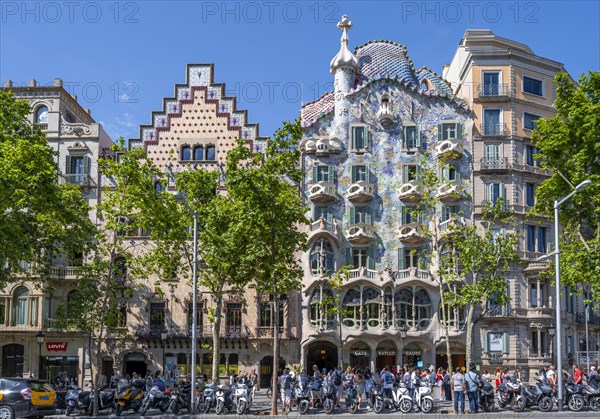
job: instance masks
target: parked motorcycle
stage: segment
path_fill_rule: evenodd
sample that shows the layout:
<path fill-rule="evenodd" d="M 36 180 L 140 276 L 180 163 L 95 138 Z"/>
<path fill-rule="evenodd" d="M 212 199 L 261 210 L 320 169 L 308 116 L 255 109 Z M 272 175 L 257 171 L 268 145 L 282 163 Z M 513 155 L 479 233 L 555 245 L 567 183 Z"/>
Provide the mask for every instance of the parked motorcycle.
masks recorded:
<path fill-rule="evenodd" d="M 503 408 L 509 405 L 514 409 L 513 403 L 518 409 L 521 404 L 525 403 L 524 397 L 520 395 L 521 391 L 521 385 L 520 381 L 514 381 L 516 382 L 502 383 L 497 387 L 496 391 L 498 398 L 498 403 L 500 408 Z M 519 399 L 516 402 L 515 399 Z"/>
<path fill-rule="evenodd" d="M 141 379 L 132 380 L 130 383 L 125 379 L 120 379 L 117 389 L 117 395 L 115 399 L 115 413 L 118 417 L 125 411 L 130 409 L 137 413 L 140 409 L 144 398 L 145 381 Z"/>
<path fill-rule="evenodd" d="M 493 411 L 495 407 L 495 391 L 493 387 L 489 381 L 484 380 L 482 385 L 480 389 L 480 399 L 479 403 L 481 407 L 482 407 L 484 411 L 489 412 Z"/>
<path fill-rule="evenodd" d="M 155 385 L 149 392 L 145 395 L 141 405 L 140 411 L 140 415 L 144 416 L 149 409 L 155 408 L 160 410 L 164 413 L 168 408 L 170 403 L 170 399 L 169 395 L 162 391 Z"/>
<path fill-rule="evenodd" d="M 239 415 L 246 413 L 246 412 L 252 404 L 253 401 L 252 396 L 252 388 L 253 384 L 250 380 L 248 383 L 242 382 L 238 382 L 235 386 L 233 393 L 233 401 L 236 409 L 236 413 Z"/>
<path fill-rule="evenodd" d="M 98 412 L 106 410 L 110 411 L 115 409 L 115 391 L 104 386 L 104 387 L 100 389 L 98 396 L 99 401 Z M 91 414 L 94 409 L 94 396 L 92 392 L 91 396 L 90 405 L 88 410 Z"/>
<path fill-rule="evenodd" d="M 565 390 L 564 393 L 566 397 L 566 405 L 568 405 L 569 409 L 573 411 L 579 411 L 583 410 L 586 405 L 585 400 L 582 394 L 582 386 L 575 384 L 571 378 L 568 378 L 564 386 Z"/>
<path fill-rule="evenodd" d="M 600 411 L 600 377 L 598 375 L 590 377 L 587 385 L 583 387 L 582 391 L 584 399 L 586 404 L 591 410 L 596 411 Z"/>
<path fill-rule="evenodd" d="M 65 398 L 65 402 L 66 406 L 65 411 L 66 416 L 70 416 L 77 409 L 81 412 L 89 412 L 89 408 L 91 403 L 91 393 L 88 391 L 80 391 L 79 387 L 75 384 L 71 384 L 68 388 Z"/>
<path fill-rule="evenodd" d="M 331 414 L 334 412 L 335 406 L 337 402 L 335 394 L 335 389 L 331 380 L 327 379 L 323 383 L 322 389 L 323 393 L 322 400 L 324 409 L 326 414 Z"/>
<path fill-rule="evenodd" d="M 170 401 L 169 408 L 174 415 L 179 414 L 181 408 L 184 407 L 190 412 L 191 408 L 190 398 L 191 396 L 191 384 L 187 382 L 182 382 L 177 389 L 173 389 L 170 393 Z"/>
<path fill-rule="evenodd" d="M 359 407 L 358 398 L 358 393 L 353 383 L 348 383 L 344 396 L 345 404 L 349 412 L 353 414 L 357 413 Z"/>
<path fill-rule="evenodd" d="M 298 409 L 299 414 L 303 415 L 307 413 L 310 407 L 310 389 L 308 381 L 298 381 L 294 388 L 294 395 Z"/>
<path fill-rule="evenodd" d="M 209 413 L 211 409 L 216 406 L 215 387 L 213 384 L 207 384 L 203 391 L 203 398 L 202 402 L 198 404 L 198 409 L 205 413 Z"/>
<path fill-rule="evenodd" d="M 419 408 L 423 413 L 428 413 L 432 411 L 434 405 L 434 401 L 431 395 L 432 392 L 430 384 L 422 382 L 416 386 L 415 391 L 414 402 L 415 406 Z"/>
<path fill-rule="evenodd" d="M 385 389 L 383 389 L 382 385 L 375 385 L 371 388 L 371 392 L 373 407 L 373 411 L 379 414 L 385 409 L 392 411 L 396 410 L 397 406 L 395 399 L 397 396 L 396 392 L 392 388 L 389 394 L 386 394 Z M 411 406 L 412 409 L 412 403 Z"/>
<path fill-rule="evenodd" d="M 226 408 L 229 411 L 233 410 L 234 405 L 232 395 L 232 391 L 236 387 L 233 385 L 230 389 L 222 385 L 219 385 L 215 391 L 216 405 L 215 409 L 215 413 L 219 415 L 223 413 Z"/>
<path fill-rule="evenodd" d="M 412 411 L 413 407 L 413 400 L 410 396 L 408 387 L 402 380 L 398 385 L 394 391 L 396 403 L 398 407 L 402 413 L 408 413 Z"/>

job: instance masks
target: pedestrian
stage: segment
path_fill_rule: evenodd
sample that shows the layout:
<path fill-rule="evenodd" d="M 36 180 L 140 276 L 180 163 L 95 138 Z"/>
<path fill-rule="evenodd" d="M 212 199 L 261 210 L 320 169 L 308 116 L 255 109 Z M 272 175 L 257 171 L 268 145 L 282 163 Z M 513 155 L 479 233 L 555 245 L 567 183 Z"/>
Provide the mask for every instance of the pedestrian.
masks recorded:
<path fill-rule="evenodd" d="M 358 403 L 359 409 L 360 409 L 362 405 L 363 397 L 365 394 L 365 381 L 364 376 L 361 370 L 357 370 L 355 374 L 353 376 L 353 382 L 354 382 L 357 393 Z"/>
<path fill-rule="evenodd" d="M 596 366 L 592 366 L 591 369 L 590 373 L 589 374 L 590 378 L 596 376 L 598 373 L 596 369 Z"/>
<path fill-rule="evenodd" d="M 450 373 L 445 369 L 443 369 L 444 376 L 443 377 L 443 383 L 445 387 L 445 397 L 446 401 L 451 401 L 452 399 L 451 389 L 450 378 Z"/>
<path fill-rule="evenodd" d="M 474 363 L 469 364 L 469 370 L 465 376 L 465 380 L 467 385 L 467 393 L 469 401 L 470 413 L 478 413 L 478 405 L 479 397 L 478 393 L 480 382 L 478 375 L 476 371 L 476 367 Z"/>
<path fill-rule="evenodd" d="M 495 381 L 496 387 L 497 389 L 502 382 L 502 371 L 500 367 L 496 367 L 495 374 Z"/>
<path fill-rule="evenodd" d="M 145 378 L 146 388 L 146 392 L 149 392 L 153 386 L 154 384 L 154 379 L 152 375 L 152 371 L 150 370 L 149 369 Z"/>
<path fill-rule="evenodd" d="M 484 368 L 482 376 L 482 380 L 489 382 L 491 382 L 491 375 L 486 368 L 485 370 Z"/>
<path fill-rule="evenodd" d="M 336 393 L 336 407 L 339 407 L 343 393 L 343 385 L 344 377 L 340 366 L 337 366 L 332 374 L 333 385 Z"/>
<path fill-rule="evenodd" d="M 260 390 L 259 382 L 257 374 L 255 369 L 254 368 L 249 376 L 249 380 L 254 384 L 252 389 L 253 395 L 258 391 Z"/>
<path fill-rule="evenodd" d="M 371 373 L 369 369 L 366 369 L 364 373 L 365 395 L 366 401 L 367 399 L 367 405 L 366 409 L 369 410 L 371 409 L 370 403 L 371 399 L 371 389 L 373 385 Z"/>
<path fill-rule="evenodd" d="M 575 384 L 582 384 L 582 373 L 577 364 L 573 364 L 573 380 Z"/>
<path fill-rule="evenodd" d="M 460 367 L 457 367 L 455 372 L 451 378 L 451 384 L 452 390 L 454 394 L 454 410 L 455 414 L 464 414 L 465 412 L 464 408 L 465 402 L 466 383 Z"/>
<path fill-rule="evenodd" d="M 381 375 L 381 379 L 383 383 L 383 391 L 384 397 L 388 398 L 392 398 L 392 392 L 395 382 L 395 378 L 393 374 L 391 372 L 389 366 L 386 366 L 382 372 Z"/>
<path fill-rule="evenodd" d="M 292 380 L 289 369 L 285 368 L 282 375 L 280 376 L 279 383 L 281 390 L 281 398 L 284 411 L 289 412 L 291 409 L 292 382 Z"/>
<path fill-rule="evenodd" d="M 554 390 L 557 378 L 555 370 L 555 366 L 551 365 L 548 370 L 547 375 L 546 373 L 547 380 L 548 380 L 550 384 L 552 389 Z"/>

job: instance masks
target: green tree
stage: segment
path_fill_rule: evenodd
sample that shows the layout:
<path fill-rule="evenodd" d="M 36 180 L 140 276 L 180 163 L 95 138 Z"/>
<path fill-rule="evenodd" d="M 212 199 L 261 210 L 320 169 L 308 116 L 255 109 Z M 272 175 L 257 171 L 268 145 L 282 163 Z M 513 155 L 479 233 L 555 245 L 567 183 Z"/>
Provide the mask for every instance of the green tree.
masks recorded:
<path fill-rule="evenodd" d="M 283 127 L 275 132 L 264 152 L 256 153 L 245 147 L 239 147 L 228 154 L 227 169 L 227 191 L 237 200 L 243 203 L 243 222 L 251 230 L 248 237 L 251 242 L 251 261 L 248 265 L 251 273 L 255 279 L 254 286 L 259 294 L 273 295 L 277 302 L 282 295 L 296 292 L 300 289 L 303 271 L 300 265 L 298 255 L 305 247 L 307 235 L 301 231 L 307 221 L 298 188 L 303 175 L 299 163 L 298 143 L 302 135 L 300 121 L 284 122 Z M 273 373 L 272 382 L 273 388 L 277 388 L 277 373 L 280 354 L 279 337 L 279 305 L 274 303 L 273 354 Z M 272 414 L 277 414 L 277 395 L 273 391 Z"/>
<path fill-rule="evenodd" d="M 45 136 L 37 126 L 30 123 L 28 119 L 31 109 L 27 102 L 18 100 L 9 91 L 0 91 L 0 288 L 19 277 L 43 278 L 48 272 L 55 258 L 63 254 L 70 255 L 89 248 L 94 232 L 94 226 L 89 219 L 89 207 L 84 199 L 80 188 L 74 185 L 59 183 L 60 174 L 55 162 L 56 154 L 49 146 Z"/>
<path fill-rule="evenodd" d="M 96 232 L 94 251 L 87 257 L 77 285 L 78 291 L 71 299 L 57 308 L 59 327 L 66 330 L 77 330 L 90 335 L 95 347 L 95 354 L 90 356 L 95 374 L 91 376 L 96 388 L 94 401 L 98 401 L 99 376 L 97 372 L 100 368 L 103 350 L 107 336 L 114 335 L 122 340 L 127 338 L 120 308 L 123 301 L 147 285 L 144 280 L 154 273 L 161 277 L 172 268 L 172 259 L 164 256 L 178 250 L 176 245 L 188 239 L 188 230 L 181 226 L 182 210 L 174 195 L 162 192 L 155 184 L 167 185 L 167 177 L 149 160 L 145 159 L 145 152 L 139 148 L 125 152 L 122 139 L 112 150 L 120 159 L 101 159 L 99 163 L 105 176 L 112 181 L 114 186 L 104 191 L 102 201 L 96 209 L 102 225 Z M 131 238 L 138 236 L 140 231 L 148 232 L 148 237 L 142 240 Z M 159 281 L 154 292 L 161 293 Z M 98 403 L 94 403 L 94 414 L 97 414 Z"/>
<path fill-rule="evenodd" d="M 589 284 L 593 301 L 599 301 L 600 294 L 600 158 L 600 72 L 590 72 L 582 76 L 576 84 L 567 73 L 558 73 L 555 77 L 556 89 L 555 116 L 540 119 L 535 122 L 537 126 L 532 135 L 532 140 L 539 149 L 539 157 L 542 167 L 553 170 L 552 176 L 543 181 L 536 190 L 536 201 L 533 212 L 553 217 L 553 202 L 569 194 L 574 186 L 588 179 L 593 182 L 590 186 L 575 195 L 560 207 L 560 221 L 564 227 L 560 250 L 561 266 L 561 281 L 570 288 L 581 290 L 581 284 Z"/>

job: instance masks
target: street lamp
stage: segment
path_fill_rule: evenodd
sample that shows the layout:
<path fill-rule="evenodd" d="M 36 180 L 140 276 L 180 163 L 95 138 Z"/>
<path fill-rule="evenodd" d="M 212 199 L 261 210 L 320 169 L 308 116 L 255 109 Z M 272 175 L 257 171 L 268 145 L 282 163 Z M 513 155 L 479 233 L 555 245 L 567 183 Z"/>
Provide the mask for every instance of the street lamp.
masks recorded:
<path fill-rule="evenodd" d="M 41 348 L 44 342 L 45 336 L 44 332 L 41 329 L 36 336 L 36 338 L 39 348 L 39 354 L 38 359 L 39 357 L 39 363 L 38 378 L 42 379 L 42 365 Z"/>
<path fill-rule="evenodd" d="M 197 235 L 198 231 L 198 214 L 197 210 L 193 210 L 186 201 L 184 196 L 178 193 L 174 193 L 175 198 L 181 200 L 186 207 L 193 215 L 193 281 L 192 324 L 192 330 L 191 337 L 192 341 L 191 380 L 191 411 L 196 412 L 195 406 L 196 370 L 197 342 L 197 279 L 198 257 L 198 239 Z"/>
<path fill-rule="evenodd" d="M 559 234 L 559 223 L 558 212 L 559 206 L 565 202 L 578 192 L 584 189 L 593 182 L 588 179 L 577 185 L 574 190 L 565 197 L 559 200 L 554 200 L 554 225 L 555 249 L 553 253 L 538 258 L 538 261 L 554 255 L 555 259 L 555 275 L 556 297 L 556 311 L 557 363 L 558 408 L 559 412 L 563 410 L 563 383 L 562 362 L 561 315 L 560 284 L 560 257 Z"/>
<path fill-rule="evenodd" d="M 167 367 L 166 369 L 165 356 L 165 341 L 166 341 L 168 337 L 168 333 L 167 331 L 163 329 L 160 334 L 161 339 L 162 355 L 162 359 L 163 373 L 166 378 Z"/>

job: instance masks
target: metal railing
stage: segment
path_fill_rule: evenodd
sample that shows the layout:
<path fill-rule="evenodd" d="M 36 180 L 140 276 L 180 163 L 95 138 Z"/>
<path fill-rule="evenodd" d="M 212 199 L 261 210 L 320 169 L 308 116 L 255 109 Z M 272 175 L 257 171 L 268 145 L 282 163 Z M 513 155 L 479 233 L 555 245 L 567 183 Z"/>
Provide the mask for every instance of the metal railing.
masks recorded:
<path fill-rule="evenodd" d="M 480 170 L 506 170 L 510 169 L 510 165 L 509 161 L 507 157 L 482 157 L 480 160 Z"/>
<path fill-rule="evenodd" d="M 478 84 L 478 95 L 480 98 L 485 97 L 505 97 L 510 95 L 510 91 L 507 84 L 492 84 L 489 83 L 485 84 Z"/>
<path fill-rule="evenodd" d="M 513 317 L 514 313 L 510 306 L 506 305 L 491 304 L 493 305 L 488 305 L 486 310 L 484 313 L 484 317 Z"/>
<path fill-rule="evenodd" d="M 67 183 L 84 186 L 90 186 L 95 184 L 92 178 L 89 174 L 62 174 L 63 183 Z"/>
<path fill-rule="evenodd" d="M 482 123 L 480 126 L 480 134 L 483 136 L 500 136 L 509 135 L 509 131 L 504 124 L 496 123 Z"/>

